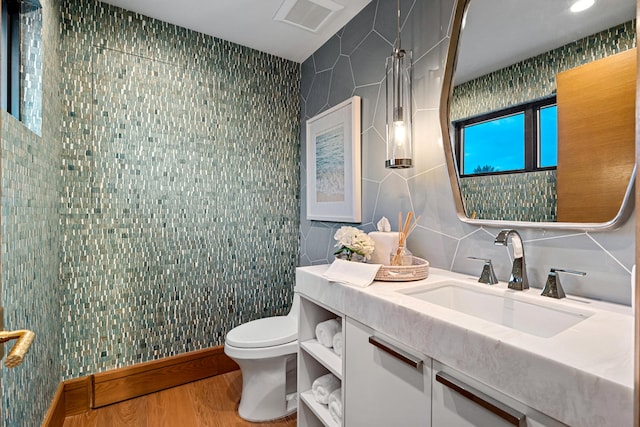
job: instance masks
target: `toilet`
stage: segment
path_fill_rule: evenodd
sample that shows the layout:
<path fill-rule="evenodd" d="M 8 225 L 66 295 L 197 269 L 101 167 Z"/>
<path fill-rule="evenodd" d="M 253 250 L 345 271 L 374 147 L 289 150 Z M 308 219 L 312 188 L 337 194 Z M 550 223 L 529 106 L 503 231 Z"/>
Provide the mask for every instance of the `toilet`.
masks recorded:
<path fill-rule="evenodd" d="M 268 421 L 284 417 L 296 411 L 297 407 L 296 381 L 297 377 L 298 322 L 299 297 L 296 293 L 291 308 L 287 316 L 276 316 L 254 320 L 233 328 L 225 337 L 224 352 L 239 365 L 243 380 L 242 392 L 238 413 L 245 420 L 255 422 Z"/>

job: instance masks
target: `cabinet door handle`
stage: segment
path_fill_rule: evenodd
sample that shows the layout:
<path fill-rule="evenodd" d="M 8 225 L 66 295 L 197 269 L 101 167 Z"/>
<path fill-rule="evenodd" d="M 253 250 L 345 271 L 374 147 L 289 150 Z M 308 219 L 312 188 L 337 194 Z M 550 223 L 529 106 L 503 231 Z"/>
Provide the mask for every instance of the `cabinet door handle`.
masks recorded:
<path fill-rule="evenodd" d="M 370 336 L 369 339 L 369 343 L 377 347 L 383 351 L 405 363 L 417 369 L 421 367 L 422 363 L 422 359 L 409 353 L 402 350 L 378 337 Z"/>
<path fill-rule="evenodd" d="M 515 426 L 521 427 L 525 427 L 525 421 L 526 415 L 489 396 L 461 381 L 444 372 L 438 372 L 435 380 L 444 385 L 457 392 L 464 397 L 478 404 L 506 421 Z"/>

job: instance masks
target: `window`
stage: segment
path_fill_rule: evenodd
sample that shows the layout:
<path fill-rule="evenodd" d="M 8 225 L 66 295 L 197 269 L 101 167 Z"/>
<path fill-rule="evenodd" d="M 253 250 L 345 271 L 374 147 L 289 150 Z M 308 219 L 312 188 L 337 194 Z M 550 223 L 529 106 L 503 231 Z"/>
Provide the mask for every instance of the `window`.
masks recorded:
<path fill-rule="evenodd" d="M 2 1 L 2 45 L 0 54 L 2 59 L 2 84 L 0 90 L 2 97 L 2 109 L 8 112 L 19 120 L 20 78 L 20 26 L 19 24 L 20 6 L 19 2 L 13 1 Z"/>
<path fill-rule="evenodd" d="M 543 107 L 538 110 L 539 136 L 539 153 L 538 157 L 539 161 L 538 166 L 540 168 L 557 166 L 557 105 L 552 105 L 550 106 Z"/>
<path fill-rule="evenodd" d="M 2 27 L 0 53 L 0 106 L 36 133 L 40 133 L 41 121 L 42 81 L 42 42 L 41 38 L 42 20 L 42 13 L 39 0 L 2 0 Z"/>
<path fill-rule="evenodd" d="M 455 148 L 459 170 L 462 176 L 475 175 L 526 172 L 554 168 L 557 164 L 557 109 L 555 96 L 543 100 L 525 104 L 467 119 L 454 122 Z"/>

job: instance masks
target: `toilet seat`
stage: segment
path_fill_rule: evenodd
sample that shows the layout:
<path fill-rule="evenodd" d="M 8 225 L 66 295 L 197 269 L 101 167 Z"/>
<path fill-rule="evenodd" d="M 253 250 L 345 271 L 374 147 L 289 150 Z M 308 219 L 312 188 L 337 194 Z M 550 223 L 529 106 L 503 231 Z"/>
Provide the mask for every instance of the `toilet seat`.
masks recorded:
<path fill-rule="evenodd" d="M 295 342 L 297 339 L 297 322 L 292 318 L 285 316 L 275 316 L 266 318 L 258 319 L 235 327 L 228 333 L 225 340 L 226 344 L 238 348 L 244 348 L 248 349 L 253 348 L 258 349 L 277 346 L 287 343 Z"/>
<path fill-rule="evenodd" d="M 228 342 L 224 344 L 224 351 L 226 355 L 234 359 L 248 360 L 265 359 L 278 357 L 297 353 L 298 349 L 298 343 L 296 339 L 294 341 L 280 345 L 260 348 L 245 348 L 232 346 Z"/>

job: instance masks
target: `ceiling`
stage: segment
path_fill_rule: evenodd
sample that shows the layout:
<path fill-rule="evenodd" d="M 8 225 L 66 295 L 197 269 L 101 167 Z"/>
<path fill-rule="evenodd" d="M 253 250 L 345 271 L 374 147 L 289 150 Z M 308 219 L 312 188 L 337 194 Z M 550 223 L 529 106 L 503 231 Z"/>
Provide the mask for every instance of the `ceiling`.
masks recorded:
<path fill-rule="evenodd" d="M 265 52 L 300 63 L 304 61 L 364 8 L 372 0 L 181 0 L 178 8 L 174 0 L 100 0 L 106 3 L 199 32 Z M 636 13 L 635 0 L 597 0 L 592 8 L 579 14 L 569 12 L 570 0 L 471 0 L 461 40 L 456 73 L 456 83 L 460 83 L 531 57 L 634 18 Z M 334 14 L 315 32 L 300 28 L 289 23 L 273 19 L 284 4 L 296 2 L 300 4 L 319 5 L 333 3 L 342 8 Z"/>
<path fill-rule="evenodd" d="M 300 63 L 304 61 L 364 8 L 372 0 L 297 0 L 298 5 L 325 6 L 335 2 L 341 9 L 335 13 L 315 32 L 300 28 L 287 22 L 277 21 L 273 19 L 283 4 L 296 2 L 292 0 L 181 0 L 177 2 L 173 0 L 102 0 L 103 2 L 150 17 L 268 53 Z"/>
<path fill-rule="evenodd" d="M 568 10 L 573 0 L 471 0 L 467 13 L 460 43 L 454 83 L 458 84 L 548 51 L 630 20 L 636 17 L 636 0 L 597 0 L 594 6 L 582 13 L 573 13 Z"/>

